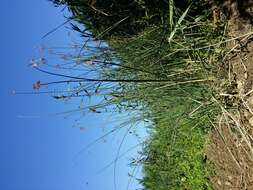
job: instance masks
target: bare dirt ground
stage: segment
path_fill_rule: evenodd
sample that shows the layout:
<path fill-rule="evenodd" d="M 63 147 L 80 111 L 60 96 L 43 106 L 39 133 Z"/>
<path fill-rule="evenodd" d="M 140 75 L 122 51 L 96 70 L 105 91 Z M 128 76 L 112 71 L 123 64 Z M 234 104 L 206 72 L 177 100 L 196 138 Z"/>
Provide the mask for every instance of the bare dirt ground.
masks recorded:
<path fill-rule="evenodd" d="M 223 62 L 228 69 L 228 75 L 229 85 L 234 88 L 229 90 L 223 95 L 232 102 L 229 109 L 221 107 L 222 112 L 214 125 L 214 129 L 209 135 L 209 140 L 206 146 L 206 155 L 208 159 L 213 165 L 215 172 L 215 176 L 211 179 L 215 190 L 253 190 L 253 27 L 252 23 L 253 19 L 253 0 L 235 1 L 237 0 L 230 0 L 218 5 L 221 10 L 226 14 L 228 19 L 227 30 L 228 39 L 234 39 L 228 41 L 227 45 L 228 53 L 223 57 Z"/>

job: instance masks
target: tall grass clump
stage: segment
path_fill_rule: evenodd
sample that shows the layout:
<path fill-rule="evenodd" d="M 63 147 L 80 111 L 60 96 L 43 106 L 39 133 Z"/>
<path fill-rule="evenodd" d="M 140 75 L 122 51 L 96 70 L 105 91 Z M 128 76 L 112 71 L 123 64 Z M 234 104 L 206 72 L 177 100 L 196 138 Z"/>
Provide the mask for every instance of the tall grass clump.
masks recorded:
<path fill-rule="evenodd" d="M 105 1 L 96 1 L 92 4 L 87 1 L 53 1 L 57 4 L 66 4 L 73 13 L 73 19 L 87 26 L 94 41 L 104 40 L 109 45 L 97 49 L 91 54 L 85 54 L 87 43 L 81 44 L 82 51 L 76 56 L 71 57 L 75 63 L 77 58 L 80 65 L 87 68 L 91 73 L 95 71 L 97 74 L 87 74 L 83 77 L 73 77 L 64 82 L 78 83 L 80 96 L 82 91 L 100 91 L 92 95 L 100 94 L 103 98 L 101 102 L 92 108 L 96 109 L 111 108 L 115 111 L 132 111 L 141 115 L 140 120 L 147 120 L 151 122 L 150 135 L 142 152 L 144 159 L 142 159 L 144 178 L 140 180 L 144 188 L 150 190 L 177 190 L 181 189 L 198 190 L 212 189 L 210 183 L 211 171 L 210 166 L 203 155 L 203 147 L 205 140 L 205 136 L 210 127 L 210 123 L 219 112 L 213 97 L 218 98 L 221 74 L 221 68 L 218 64 L 224 48 L 223 37 L 223 28 L 212 23 L 212 17 L 209 9 L 203 9 L 207 5 L 201 1 L 197 2 L 181 1 L 176 2 L 171 1 L 131 1 L 130 5 L 123 1 L 117 2 Z M 78 30 L 83 35 L 84 31 Z M 118 16 L 113 17 L 114 13 Z"/>
<path fill-rule="evenodd" d="M 126 104 L 127 109 L 138 109 L 145 113 L 146 118 L 153 122 L 153 126 L 149 140 L 148 139 L 144 153 L 147 159 L 143 162 L 144 170 L 144 178 L 142 182 L 147 189 L 211 189 L 209 178 L 211 172 L 208 168 L 203 155 L 203 148 L 205 136 L 210 126 L 210 121 L 214 119 L 218 111 L 211 97 L 217 97 L 217 83 L 219 75 L 219 66 L 216 65 L 220 55 L 220 47 L 217 46 L 213 47 L 209 44 L 218 44 L 223 40 L 220 31 L 214 31 L 213 27 L 210 23 L 206 21 L 207 17 L 199 18 L 197 21 L 187 17 L 180 26 L 178 25 L 177 32 L 169 43 L 168 40 L 174 30 L 169 31 L 161 26 L 152 27 L 147 29 L 137 36 L 127 39 L 111 39 L 110 44 L 115 51 L 115 56 L 121 59 L 123 67 L 119 67 L 114 69 L 110 69 L 104 74 L 110 78 L 122 78 L 132 80 L 145 80 L 156 79 L 162 82 L 128 83 L 119 83 L 121 90 L 113 92 L 119 96 L 114 103 Z M 126 69 L 129 67 L 137 69 L 135 70 Z"/>

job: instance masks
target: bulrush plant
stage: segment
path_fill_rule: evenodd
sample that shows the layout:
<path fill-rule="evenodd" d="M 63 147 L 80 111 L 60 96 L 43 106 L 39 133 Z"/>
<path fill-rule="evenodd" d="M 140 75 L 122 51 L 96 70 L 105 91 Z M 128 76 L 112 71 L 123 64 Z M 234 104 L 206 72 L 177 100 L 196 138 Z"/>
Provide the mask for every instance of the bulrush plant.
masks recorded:
<path fill-rule="evenodd" d="M 65 63 L 52 66 L 49 62 L 33 65 L 36 70 L 53 76 L 63 78 L 50 82 L 37 81 L 33 88 L 38 89 L 44 86 L 56 88 L 64 93 L 58 93 L 57 97 L 82 98 L 98 97 L 97 104 L 86 106 L 76 111 L 85 110 L 95 113 L 108 112 L 127 112 L 136 114 L 126 122 L 128 126 L 135 123 L 149 121 L 150 125 L 150 136 L 145 142 L 141 157 L 137 162 L 143 166 L 144 178 L 139 180 L 145 190 L 177 190 L 181 189 L 198 190 L 212 189 L 210 179 L 213 174 L 212 167 L 205 157 L 203 151 L 206 135 L 221 110 L 217 103 L 223 101 L 219 94 L 220 90 L 226 82 L 226 69 L 219 63 L 225 51 L 226 38 L 224 24 L 221 22 L 213 24 L 212 19 L 212 12 L 208 9 L 208 5 L 202 1 L 196 2 L 181 1 L 182 5 L 178 2 L 171 1 L 153 1 L 157 4 L 147 1 L 132 1 L 130 6 L 124 1 L 117 2 L 101 1 L 72 1 L 52 1 L 57 5 L 65 4 L 73 14 L 72 19 L 84 25 L 89 30 L 81 30 L 79 26 L 72 25 L 73 29 L 82 35 L 86 33 L 90 35 L 84 38 L 84 43 L 76 44 L 78 51 L 69 53 L 58 50 L 54 53 L 64 58 Z M 120 127 L 109 132 L 110 134 L 123 128 Z M 71 90 L 66 90 L 66 86 Z"/>

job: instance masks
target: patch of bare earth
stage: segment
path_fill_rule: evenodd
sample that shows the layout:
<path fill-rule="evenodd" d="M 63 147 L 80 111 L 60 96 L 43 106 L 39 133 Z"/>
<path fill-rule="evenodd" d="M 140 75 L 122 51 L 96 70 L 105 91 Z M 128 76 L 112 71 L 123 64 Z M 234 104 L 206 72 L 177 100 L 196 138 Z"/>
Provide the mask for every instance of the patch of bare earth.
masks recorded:
<path fill-rule="evenodd" d="M 229 106 L 220 105 L 222 112 L 214 125 L 214 129 L 209 135 L 209 140 L 207 143 L 205 150 L 207 158 L 213 165 L 215 172 L 212 182 L 215 190 L 253 190 L 253 29 L 251 21 L 253 21 L 253 0 L 241 1 L 230 0 L 225 2 L 223 5 L 229 13 L 229 18 L 227 28 L 227 34 L 228 38 L 227 47 L 228 51 L 222 60 L 228 69 L 228 75 L 229 85 L 233 88 L 222 94 L 227 102 L 231 102 Z"/>

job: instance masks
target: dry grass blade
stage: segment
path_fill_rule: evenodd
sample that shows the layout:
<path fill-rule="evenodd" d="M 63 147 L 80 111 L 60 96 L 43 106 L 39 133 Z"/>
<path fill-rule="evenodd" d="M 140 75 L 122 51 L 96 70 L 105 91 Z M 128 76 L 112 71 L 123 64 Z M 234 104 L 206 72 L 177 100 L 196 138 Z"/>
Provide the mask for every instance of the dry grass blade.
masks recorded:
<path fill-rule="evenodd" d="M 253 148 L 251 142 L 251 140 L 248 135 L 249 135 L 245 129 L 244 125 L 243 127 L 239 119 L 233 114 L 227 111 L 224 107 L 224 106 L 219 103 L 218 100 L 213 97 L 214 101 L 218 104 L 221 109 L 222 113 L 224 117 L 227 121 L 227 122 L 228 128 L 231 124 L 228 121 L 231 121 L 234 125 L 241 136 L 241 137 L 246 144 L 249 149 L 252 159 L 253 157 Z"/>
<path fill-rule="evenodd" d="M 184 12 L 179 19 L 176 24 L 176 25 L 170 35 L 168 39 L 168 42 L 171 42 L 175 34 L 179 28 L 180 25 L 185 18 L 191 6 L 189 6 Z"/>
<path fill-rule="evenodd" d="M 235 157 L 233 153 L 227 144 L 226 140 L 222 133 L 221 132 L 212 121 L 210 121 L 215 130 L 217 131 L 223 142 L 227 150 L 231 156 L 232 159 L 240 171 L 241 169 L 242 171 L 242 169 L 238 161 Z M 222 116 L 220 116 L 219 125 L 220 128 L 222 128 L 222 123 L 221 125 L 222 121 Z M 229 125 L 229 123 L 226 124 Z"/>
<path fill-rule="evenodd" d="M 173 18 L 174 12 L 174 0 L 169 0 L 169 22 L 171 29 L 171 31 L 174 26 L 174 22 Z"/>

